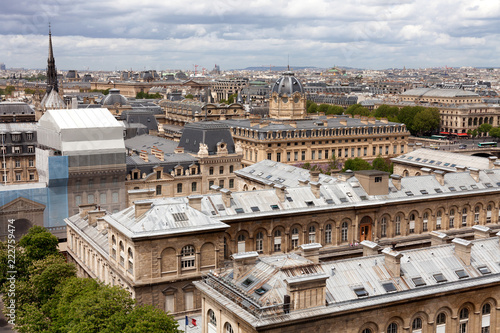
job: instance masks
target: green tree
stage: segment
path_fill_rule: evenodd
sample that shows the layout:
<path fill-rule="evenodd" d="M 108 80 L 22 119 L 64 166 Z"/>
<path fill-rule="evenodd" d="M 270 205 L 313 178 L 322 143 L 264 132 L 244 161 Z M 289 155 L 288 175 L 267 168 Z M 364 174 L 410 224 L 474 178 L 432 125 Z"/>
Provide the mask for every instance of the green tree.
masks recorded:
<path fill-rule="evenodd" d="M 233 94 L 228 97 L 227 104 L 231 104 L 234 103 L 236 98 L 237 98 L 238 94 L 236 93 L 234 94 Z"/>
<path fill-rule="evenodd" d="M 186 94 L 185 97 L 187 99 L 194 99 L 194 96 L 191 94 Z"/>
<path fill-rule="evenodd" d="M 382 158 L 380 155 L 372 161 L 372 167 L 374 170 L 378 170 L 388 172 L 392 174 L 393 170 L 393 167 L 391 162 L 390 161 L 390 160 Z"/>
<path fill-rule="evenodd" d="M 307 113 L 317 113 L 318 105 L 316 103 L 309 100 L 306 103 Z"/>
<path fill-rule="evenodd" d="M 364 170 L 368 170 L 372 169 L 372 166 L 366 161 L 358 157 L 355 158 L 346 160 L 346 161 L 342 170 L 344 172 L 347 170 L 355 171 Z"/>
<path fill-rule="evenodd" d="M 43 259 L 48 256 L 52 254 L 59 254 L 58 245 L 58 239 L 44 228 L 39 226 L 35 226 L 30 228 L 27 234 L 22 237 L 19 242 L 19 246 L 24 247 L 24 253 L 27 259 L 31 262 Z"/>
<path fill-rule="evenodd" d="M 328 105 L 328 111 L 327 109 L 326 114 L 342 115 L 344 112 L 345 111 L 343 107 L 336 105 Z"/>
<path fill-rule="evenodd" d="M 357 115 L 366 116 L 370 116 L 370 111 L 366 108 L 364 107 L 360 104 L 353 104 L 348 107 L 345 112 L 346 114 Z"/>
<path fill-rule="evenodd" d="M 319 106 L 318 104 L 317 111 L 318 113 L 322 113 L 321 112 L 325 114 L 327 113 L 329 105 L 327 104 L 320 104 Z"/>
<path fill-rule="evenodd" d="M 413 131 L 419 134 L 421 134 L 433 131 L 439 128 L 440 122 L 440 116 L 438 108 L 426 108 L 419 111 L 414 117 L 412 127 Z"/>
<path fill-rule="evenodd" d="M 494 127 L 488 123 L 482 123 L 477 129 L 478 133 L 487 133 Z"/>
<path fill-rule="evenodd" d="M 490 134 L 488 135 L 497 139 L 497 142 L 500 137 L 500 127 L 497 127 L 495 128 L 490 129 L 489 133 Z"/>
<path fill-rule="evenodd" d="M 397 120 L 397 117 L 399 113 L 399 108 L 395 106 L 390 106 L 383 104 L 378 107 L 378 108 L 374 110 L 374 116 L 378 118 L 386 118 L 391 120 Z"/>
<path fill-rule="evenodd" d="M 125 316 L 117 316 L 113 317 L 118 321 L 113 324 L 114 328 L 120 328 L 120 332 L 127 333 L 140 333 L 144 332 L 155 333 L 173 332 L 171 333 L 181 332 L 178 328 L 178 323 L 164 312 L 150 305 L 145 306 L 135 306 L 132 311 Z M 112 333 L 117 331 L 109 330 L 104 330 L 103 333 Z"/>
<path fill-rule="evenodd" d="M 404 106 L 399 112 L 398 117 L 398 121 L 405 124 L 407 128 L 412 134 L 416 134 L 416 132 L 413 125 L 414 119 L 417 114 L 425 108 L 418 106 L 413 107 L 409 106 Z"/>

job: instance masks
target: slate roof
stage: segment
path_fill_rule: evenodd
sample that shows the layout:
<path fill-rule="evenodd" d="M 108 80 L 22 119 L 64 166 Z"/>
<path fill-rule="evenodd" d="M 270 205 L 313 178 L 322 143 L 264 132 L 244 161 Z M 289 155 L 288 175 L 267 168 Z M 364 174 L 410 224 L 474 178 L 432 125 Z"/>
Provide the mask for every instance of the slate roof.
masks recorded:
<path fill-rule="evenodd" d="M 437 150 L 422 148 L 407 153 L 391 159 L 395 163 L 407 164 L 415 166 L 425 167 L 453 172 L 457 171 L 457 166 L 469 167 L 476 168 L 480 170 L 484 170 L 489 168 L 489 159 L 484 157 L 472 156 Z"/>
<path fill-rule="evenodd" d="M 207 145 L 209 154 L 212 155 L 217 153 L 217 144 L 220 142 L 224 142 L 227 146 L 228 154 L 235 154 L 235 147 L 231 132 L 228 126 L 222 122 L 208 121 L 200 121 L 202 122 L 187 123 L 184 127 L 180 141 L 179 146 L 184 148 L 184 151 L 196 154 L 199 150 L 200 143 L 203 143 Z"/>
<path fill-rule="evenodd" d="M 411 89 L 401 93 L 401 95 L 427 97 L 442 97 L 446 98 L 453 97 L 480 97 L 477 93 L 460 89 L 450 89 L 428 88 L 417 88 L 415 89 Z"/>

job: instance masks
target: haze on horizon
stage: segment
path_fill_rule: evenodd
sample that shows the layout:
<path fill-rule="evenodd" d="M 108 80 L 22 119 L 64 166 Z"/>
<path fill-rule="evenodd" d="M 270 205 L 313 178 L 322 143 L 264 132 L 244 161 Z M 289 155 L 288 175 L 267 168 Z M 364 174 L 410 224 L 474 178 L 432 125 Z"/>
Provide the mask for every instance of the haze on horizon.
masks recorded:
<path fill-rule="evenodd" d="M 67 0 L 41 0 L 36 2 L 21 0 L 2 4 L 0 16 L 0 59 L 7 67 L 46 68 L 49 21 L 52 26 L 54 53 L 58 69 L 96 70 L 193 69 L 194 63 L 211 70 L 216 63 L 224 70 L 249 67 L 286 65 L 289 54 L 291 66 L 314 66 L 324 68 L 336 65 L 363 68 L 381 69 L 397 67 L 418 68 L 451 66 L 498 67 L 500 50 L 500 2 L 491 0 L 436 0 L 431 2 L 423 0 L 356 0 L 338 1 L 314 0 L 308 1 L 262 0 L 249 2 L 222 0 L 194 1 L 138 1 L 121 0 L 104 2 L 93 0 L 78 3 Z"/>

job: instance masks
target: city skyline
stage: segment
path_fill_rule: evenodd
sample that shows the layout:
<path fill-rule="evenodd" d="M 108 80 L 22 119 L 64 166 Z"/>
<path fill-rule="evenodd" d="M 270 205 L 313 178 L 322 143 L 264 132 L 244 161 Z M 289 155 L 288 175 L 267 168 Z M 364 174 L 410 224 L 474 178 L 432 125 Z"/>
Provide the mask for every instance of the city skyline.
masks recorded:
<path fill-rule="evenodd" d="M 198 3 L 194 1 L 157 3 L 146 1 L 139 7 L 128 1 L 102 3 L 94 1 L 78 4 L 47 0 L 27 5 L 20 3 L 5 3 L 0 26 L 0 60 L 10 68 L 45 68 L 48 43 L 48 23 L 52 25 L 54 52 L 58 69 L 97 70 L 194 69 L 194 63 L 209 70 L 217 63 L 222 70 L 264 66 L 282 66 L 289 61 L 291 66 L 311 66 L 326 68 L 334 65 L 375 69 L 393 68 L 462 67 L 495 67 L 498 60 L 500 34 L 496 31 L 500 18 L 500 4 L 492 2 L 457 2 L 437 1 L 430 4 L 424 1 L 406 1 L 395 4 L 384 0 L 336 2 L 318 0 L 311 3 L 295 1 L 242 3 L 219 0 Z"/>

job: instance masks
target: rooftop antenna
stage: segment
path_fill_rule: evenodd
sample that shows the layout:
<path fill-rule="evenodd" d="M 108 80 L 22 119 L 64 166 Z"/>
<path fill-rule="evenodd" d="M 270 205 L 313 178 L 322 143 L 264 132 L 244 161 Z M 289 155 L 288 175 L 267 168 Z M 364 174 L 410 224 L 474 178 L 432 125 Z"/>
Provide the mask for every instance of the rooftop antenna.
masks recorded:
<path fill-rule="evenodd" d="M 289 60 L 289 55 L 288 53 L 287 66 L 288 71 L 290 71 Z"/>

